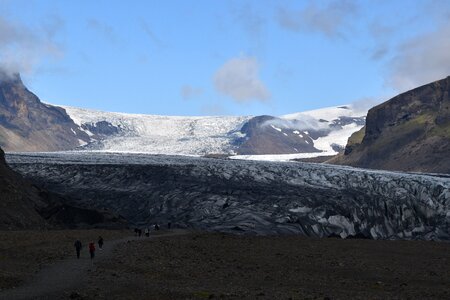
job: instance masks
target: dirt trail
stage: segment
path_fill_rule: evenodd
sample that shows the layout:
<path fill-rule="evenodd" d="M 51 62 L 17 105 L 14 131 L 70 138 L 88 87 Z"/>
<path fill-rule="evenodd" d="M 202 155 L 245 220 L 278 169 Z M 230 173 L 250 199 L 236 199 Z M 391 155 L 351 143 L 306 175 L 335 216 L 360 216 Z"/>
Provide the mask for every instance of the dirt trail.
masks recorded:
<path fill-rule="evenodd" d="M 151 240 L 159 237 L 184 234 L 184 231 L 172 231 L 174 232 L 150 236 L 150 238 L 144 237 L 138 237 L 132 236 L 125 238 L 104 242 L 103 250 L 99 250 L 97 246 L 94 262 L 91 262 L 87 248 L 87 245 L 83 245 L 82 254 L 79 260 L 76 258 L 74 249 L 74 257 L 70 258 L 64 260 L 48 266 L 39 271 L 30 281 L 17 288 L 0 292 L 0 300 L 40 299 L 56 299 L 65 291 L 81 285 L 86 282 L 88 278 L 88 274 L 96 269 L 96 262 L 111 259 L 114 247 L 119 244 L 135 240 Z"/>

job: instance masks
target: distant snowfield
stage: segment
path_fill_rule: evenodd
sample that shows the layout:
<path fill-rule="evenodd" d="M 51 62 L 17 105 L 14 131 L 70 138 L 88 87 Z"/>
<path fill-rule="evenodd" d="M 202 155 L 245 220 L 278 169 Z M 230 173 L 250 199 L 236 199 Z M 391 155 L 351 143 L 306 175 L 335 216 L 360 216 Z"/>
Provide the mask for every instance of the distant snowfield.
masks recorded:
<path fill-rule="evenodd" d="M 209 154 L 220 154 L 235 155 L 236 140 L 245 138 L 245 134 L 240 131 L 243 125 L 253 117 L 251 116 L 195 116 L 191 117 L 179 116 L 168 116 L 106 112 L 66 106 L 62 106 L 77 125 L 82 126 L 87 124 L 94 125 L 99 122 L 105 121 L 121 130 L 121 134 L 109 136 L 100 140 L 101 146 L 97 149 L 89 149 L 101 152 L 136 153 L 198 156 Z M 356 122 L 344 125 L 340 128 L 332 131 L 326 136 L 313 139 L 314 147 L 322 152 L 273 155 L 242 155 L 232 156 L 233 159 L 266 160 L 271 161 L 286 161 L 296 158 L 306 158 L 338 154 L 331 145 L 345 146 L 350 135 L 362 127 Z M 365 117 L 367 111 L 357 111 L 347 104 L 346 106 L 332 107 L 280 116 L 279 118 L 290 121 L 300 120 L 312 128 L 292 128 L 292 132 L 296 132 L 302 137 L 309 134 L 308 130 L 328 128 L 329 124 L 340 117 L 353 118 Z M 93 138 L 94 134 L 85 128 L 83 130 Z"/>
<path fill-rule="evenodd" d="M 305 116 L 314 118 L 318 120 L 321 119 L 328 120 L 328 121 L 336 119 L 342 116 L 351 117 L 359 117 L 367 115 L 367 110 L 356 109 L 351 105 L 343 105 L 341 106 L 324 108 L 302 112 L 301 112 L 280 116 L 281 118 L 291 120 L 300 119 Z"/>
<path fill-rule="evenodd" d="M 212 153 L 230 153 L 230 140 L 240 137 L 239 131 L 243 124 L 252 117 L 248 116 L 213 116 L 199 117 L 167 116 L 105 112 L 64 106 L 64 108 L 77 125 L 88 124 L 94 124 L 101 121 L 106 121 L 124 130 L 124 135 L 110 137 L 102 141 L 104 146 L 102 151 L 109 152 L 143 153 L 156 154 L 201 155 Z M 89 131 L 85 130 L 88 134 L 92 135 Z"/>
<path fill-rule="evenodd" d="M 254 161 L 265 161 L 286 162 L 295 159 L 312 158 L 316 157 L 325 156 L 335 155 L 338 153 L 334 151 L 330 151 L 330 152 L 301 153 L 291 154 L 284 154 L 262 155 L 238 155 L 230 156 L 231 159 L 256 160 Z"/>

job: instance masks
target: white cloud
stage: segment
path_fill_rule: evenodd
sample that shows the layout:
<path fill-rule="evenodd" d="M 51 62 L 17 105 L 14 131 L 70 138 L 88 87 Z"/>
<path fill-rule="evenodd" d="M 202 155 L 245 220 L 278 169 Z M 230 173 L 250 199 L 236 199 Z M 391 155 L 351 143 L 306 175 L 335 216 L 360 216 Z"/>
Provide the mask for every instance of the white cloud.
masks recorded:
<path fill-rule="evenodd" d="M 48 22 L 41 27 L 36 27 L 32 29 L 24 25 L 0 15 L 0 68 L 5 74 L 10 75 L 14 73 L 29 73 L 33 71 L 38 63 L 43 59 L 47 57 L 59 57 L 63 54 L 61 48 L 54 40 L 55 33 L 62 27 L 61 19 L 56 22 Z"/>
<path fill-rule="evenodd" d="M 358 99 L 352 102 L 351 105 L 352 109 L 357 112 L 362 112 L 360 113 L 366 114 L 369 109 L 393 97 L 392 95 L 387 95 L 389 96 L 377 97 L 366 97 Z"/>
<path fill-rule="evenodd" d="M 400 45 L 397 50 L 397 55 L 393 58 L 388 67 L 387 84 L 393 87 L 398 91 L 405 91 L 433 81 L 441 79 L 450 75 L 450 22 L 441 25 L 437 30 L 415 37 Z"/>
<path fill-rule="evenodd" d="M 357 9 L 356 1 L 342 0 L 338 1 L 333 1 L 323 7 L 317 6 L 317 2 L 312 1 L 304 8 L 298 11 L 284 8 L 280 8 L 277 15 L 277 20 L 280 26 L 286 29 L 297 32 L 302 31 L 307 31 L 318 32 L 330 37 L 343 37 L 343 29 L 349 25 L 348 22 L 356 13 Z"/>
<path fill-rule="evenodd" d="M 259 65 L 255 57 L 241 56 L 243 57 L 233 58 L 228 61 L 222 66 L 219 69 L 215 74 L 213 79 L 215 87 L 219 92 L 229 97 L 238 102 L 246 102 L 254 100 L 263 101 L 270 99 L 271 95 L 267 88 L 259 78 Z"/>
<path fill-rule="evenodd" d="M 240 4 L 232 7 L 232 12 L 236 23 L 240 25 L 245 33 L 249 37 L 251 42 L 256 46 L 256 50 L 262 46 L 265 34 L 266 28 L 266 21 L 264 17 L 258 11 L 254 6 L 247 2 L 246 3 L 238 2 Z"/>
<path fill-rule="evenodd" d="M 267 126 L 271 125 L 275 126 L 279 128 L 291 129 L 304 130 L 325 130 L 329 129 L 329 122 L 322 122 L 310 116 L 301 114 L 303 115 L 298 115 L 298 117 L 294 120 L 282 119 L 278 118 L 266 121 L 260 126 Z"/>

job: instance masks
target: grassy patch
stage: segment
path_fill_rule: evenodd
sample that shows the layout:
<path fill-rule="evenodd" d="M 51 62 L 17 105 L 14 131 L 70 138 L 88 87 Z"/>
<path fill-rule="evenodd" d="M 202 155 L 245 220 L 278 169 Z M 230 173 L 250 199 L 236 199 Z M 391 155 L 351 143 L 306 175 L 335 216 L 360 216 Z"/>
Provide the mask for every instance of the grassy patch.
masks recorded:
<path fill-rule="evenodd" d="M 349 138 L 347 144 L 349 146 L 358 145 L 356 144 L 361 144 L 362 141 L 365 135 L 365 126 L 358 131 L 353 133 Z"/>

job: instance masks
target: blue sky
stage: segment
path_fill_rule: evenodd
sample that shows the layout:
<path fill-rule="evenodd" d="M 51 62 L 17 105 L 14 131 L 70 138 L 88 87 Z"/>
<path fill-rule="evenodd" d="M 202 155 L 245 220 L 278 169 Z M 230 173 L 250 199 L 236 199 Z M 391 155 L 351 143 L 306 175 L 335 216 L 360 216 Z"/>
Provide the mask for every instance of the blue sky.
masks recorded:
<path fill-rule="evenodd" d="M 161 1 L 92 1 L 0 0 L 0 66 L 12 72 L 20 72 L 29 88 L 43 100 L 51 103 L 122 112 L 173 115 L 253 115 L 266 114 L 277 115 L 348 103 L 367 105 L 386 100 L 391 96 L 416 86 L 450 75 L 450 0 L 293 1 Z"/>

